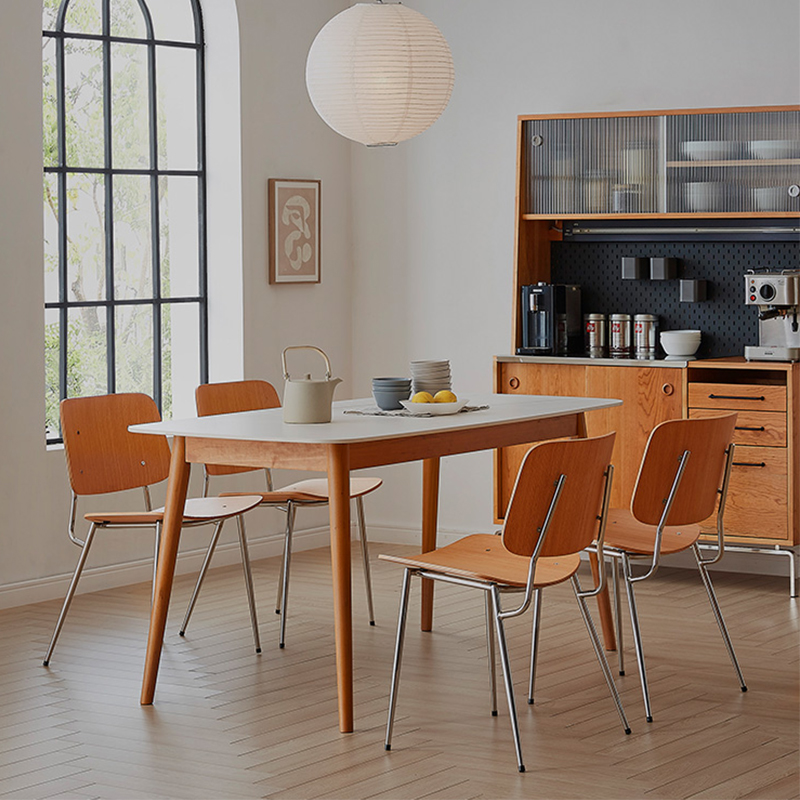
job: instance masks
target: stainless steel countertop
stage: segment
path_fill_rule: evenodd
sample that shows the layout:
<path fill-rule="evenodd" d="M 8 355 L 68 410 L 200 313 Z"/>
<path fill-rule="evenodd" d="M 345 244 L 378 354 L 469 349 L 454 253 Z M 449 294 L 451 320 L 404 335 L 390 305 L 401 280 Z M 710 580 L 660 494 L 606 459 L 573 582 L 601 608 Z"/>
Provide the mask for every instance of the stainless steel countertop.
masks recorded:
<path fill-rule="evenodd" d="M 685 368 L 694 358 L 675 357 L 647 359 L 621 358 L 604 357 L 600 358 L 591 358 L 587 356 L 539 356 L 517 355 L 498 355 L 494 357 L 500 363 L 528 363 L 551 364 L 597 365 L 643 367 Z"/>

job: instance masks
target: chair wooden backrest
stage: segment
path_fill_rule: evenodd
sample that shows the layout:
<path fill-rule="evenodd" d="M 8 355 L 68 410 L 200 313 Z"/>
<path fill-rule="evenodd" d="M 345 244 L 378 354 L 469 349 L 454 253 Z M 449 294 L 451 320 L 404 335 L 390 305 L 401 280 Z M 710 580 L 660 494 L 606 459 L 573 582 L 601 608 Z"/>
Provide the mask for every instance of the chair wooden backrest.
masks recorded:
<path fill-rule="evenodd" d="M 726 451 L 732 441 L 737 414 L 733 413 L 715 417 L 666 421 L 656 426 L 650 434 L 632 496 L 631 509 L 634 517 L 642 523 L 655 525 L 659 523 L 683 453 L 688 450 L 690 454 L 666 524 L 671 525 L 685 525 L 697 523 L 711 516 L 715 511 L 726 462 Z"/>
<path fill-rule="evenodd" d="M 615 437 L 613 432 L 600 437 L 544 442 L 533 446 L 526 455 L 520 468 L 506 515 L 503 531 L 503 544 L 508 550 L 518 555 L 529 556 L 533 554 L 560 476 L 565 475 L 566 479 L 539 556 L 559 556 L 578 552 L 591 545 L 597 534 L 605 486 L 605 474 L 611 460 Z"/>
<path fill-rule="evenodd" d="M 170 462 L 170 449 L 166 437 L 133 433 L 127 431 L 128 425 L 159 421 L 160 414 L 154 400 L 145 394 L 131 393 L 64 399 L 60 406 L 61 426 L 71 487 L 76 495 L 95 495 L 142 487 L 160 482 L 168 477 Z"/>
<path fill-rule="evenodd" d="M 240 381 L 207 384 L 203 384 L 197 387 L 195 395 L 198 415 L 203 416 L 276 408 L 280 407 L 281 403 L 275 388 L 268 382 L 261 380 L 244 380 Z M 241 473 L 254 471 L 255 468 L 207 464 L 206 469 L 208 475 L 223 475 Z"/>

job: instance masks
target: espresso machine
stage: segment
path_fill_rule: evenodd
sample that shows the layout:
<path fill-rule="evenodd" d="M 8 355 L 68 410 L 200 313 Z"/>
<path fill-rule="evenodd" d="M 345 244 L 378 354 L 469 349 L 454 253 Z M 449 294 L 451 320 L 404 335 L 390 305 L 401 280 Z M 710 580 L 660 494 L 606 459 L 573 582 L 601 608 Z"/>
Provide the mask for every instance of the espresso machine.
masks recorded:
<path fill-rule="evenodd" d="M 576 285 L 538 283 L 521 286 L 522 338 L 522 346 L 517 348 L 517 355 L 557 355 L 578 354 L 583 352 L 583 337 L 580 287 Z"/>
<path fill-rule="evenodd" d="M 749 361 L 771 360 L 776 361 L 800 361 L 800 330 L 798 316 L 800 308 L 800 271 L 786 270 L 779 272 L 758 272 L 751 270 L 745 275 L 746 305 L 757 306 L 759 310 L 759 346 L 745 346 L 745 358 Z"/>

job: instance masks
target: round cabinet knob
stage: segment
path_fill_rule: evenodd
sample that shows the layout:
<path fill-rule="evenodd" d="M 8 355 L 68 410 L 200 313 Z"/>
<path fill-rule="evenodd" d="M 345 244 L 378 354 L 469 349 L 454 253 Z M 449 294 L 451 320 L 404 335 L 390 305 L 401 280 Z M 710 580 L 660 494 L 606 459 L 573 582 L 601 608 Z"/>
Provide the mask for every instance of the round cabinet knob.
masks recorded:
<path fill-rule="evenodd" d="M 789 185 L 788 192 L 789 196 L 795 198 L 800 197 L 800 188 L 797 184 Z"/>
<path fill-rule="evenodd" d="M 666 383 L 661 386 L 662 393 L 667 396 L 671 396 L 674 392 L 674 388 L 672 384 Z"/>
<path fill-rule="evenodd" d="M 510 388 L 515 389 L 519 388 L 520 382 L 518 378 L 517 377 L 513 377 L 509 380 L 509 384 Z"/>

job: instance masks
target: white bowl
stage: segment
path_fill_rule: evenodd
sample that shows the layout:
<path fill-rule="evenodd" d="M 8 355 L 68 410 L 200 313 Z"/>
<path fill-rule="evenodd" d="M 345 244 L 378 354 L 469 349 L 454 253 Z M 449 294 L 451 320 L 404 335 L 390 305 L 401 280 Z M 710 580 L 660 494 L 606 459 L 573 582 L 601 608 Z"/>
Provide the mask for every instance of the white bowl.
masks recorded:
<path fill-rule="evenodd" d="M 724 160 L 737 158 L 741 155 L 743 147 L 742 143 L 737 141 L 687 141 L 682 144 L 684 154 L 691 160 Z"/>
<path fill-rule="evenodd" d="M 425 416 L 430 415 L 434 416 L 454 414 L 459 412 L 470 402 L 466 399 L 460 399 L 456 402 L 450 403 L 414 403 L 409 400 L 400 400 L 401 405 L 412 414 Z"/>
<path fill-rule="evenodd" d="M 753 189 L 753 199 L 756 210 L 765 211 L 785 211 L 790 210 L 790 196 L 788 192 L 788 187 L 781 186 L 779 187 L 758 187 Z"/>
<path fill-rule="evenodd" d="M 702 336 L 701 331 L 665 331 L 660 333 L 660 343 L 665 352 L 669 356 L 693 356 L 699 348 Z"/>
<path fill-rule="evenodd" d="M 758 140 L 749 142 L 749 150 L 752 157 L 758 159 L 772 159 L 795 158 L 800 154 L 800 141 L 792 140 Z"/>

